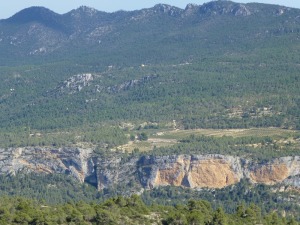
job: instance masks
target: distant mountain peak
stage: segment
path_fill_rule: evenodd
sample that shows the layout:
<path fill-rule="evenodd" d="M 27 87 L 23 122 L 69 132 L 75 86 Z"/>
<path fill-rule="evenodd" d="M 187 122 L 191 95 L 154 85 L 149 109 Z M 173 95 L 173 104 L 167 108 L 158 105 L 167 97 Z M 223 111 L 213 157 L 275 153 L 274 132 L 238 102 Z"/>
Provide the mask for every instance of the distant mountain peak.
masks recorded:
<path fill-rule="evenodd" d="M 167 4 L 159 3 L 160 4 L 156 4 L 153 8 L 165 9 L 169 9 L 173 7 L 175 7 Z"/>
<path fill-rule="evenodd" d="M 185 15 L 189 15 L 194 14 L 197 10 L 198 12 L 199 6 L 199 5 L 191 3 L 189 5 L 188 3 L 184 10 L 185 11 Z"/>
<path fill-rule="evenodd" d="M 189 5 L 188 3 L 185 9 L 186 10 L 193 9 L 199 7 L 198 5 L 193 3 L 189 3 Z"/>
<path fill-rule="evenodd" d="M 73 10 L 70 12 L 72 16 L 77 18 L 84 17 L 92 17 L 98 13 L 98 12 L 100 12 L 95 9 L 87 6 L 80 6 L 80 7 L 74 10 Z"/>
<path fill-rule="evenodd" d="M 33 7 L 27 8 L 22 10 L 6 20 L 6 21 L 16 23 L 20 23 L 39 22 L 48 22 L 56 17 L 57 17 L 60 15 L 44 7 L 34 6 Z"/>
<path fill-rule="evenodd" d="M 98 12 L 95 8 L 90 7 L 86 6 L 81 6 L 76 10 L 78 11 L 93 15 L 94 14 Z"/>
<path fill-rule="evenodd" d="M 159 12 L 168 14 L 172 16 L 174 16 L 179 15 L 182 10 L 181 9 L 174 6 L 169 5 L 165 4 L 157 4 L 152 8 L 155 12 Z"/>
<path fill-rule="evenodd" d="M 200 8 L 200 12 L 201 14 L 220 15 L 230 14 L 236 16 L 248 16 L 252 14 L 250 9 L 244 4 L 232 2 L 227 0 L 216 0 L 218 1 L 213 1 L 203 4 Z"/>

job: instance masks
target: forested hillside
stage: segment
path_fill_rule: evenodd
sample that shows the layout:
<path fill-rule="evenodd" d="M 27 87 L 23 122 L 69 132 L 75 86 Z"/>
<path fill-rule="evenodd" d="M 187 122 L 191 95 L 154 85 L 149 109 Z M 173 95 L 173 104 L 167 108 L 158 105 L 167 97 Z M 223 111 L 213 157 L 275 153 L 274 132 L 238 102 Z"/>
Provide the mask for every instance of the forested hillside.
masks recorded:
<path fill-rule="evenodd" d="M 137 195 L 135 195 L 130 198 L 116 197 L 108 200 L 101 204 L 79 202 L 75 204 L 69 203 L 62 205 L 48 205 L 41 202 L 28 200 L 21 198 L 14 198 L 2 197 L 0 206 L 1 212 L 0 222 L 4 224 L 100 224 L 162 224 L 209 224 L 213 225 L 238 224 L 255 224 L 260 223 L 268 225 L 274 224 L 283 225 L 287 224 L 294 225 L 298 224 L 295 220 L 279 217 L 276 212 L 263 216 L 261 215 L 260 208 L 253 204 L 247 206 L 242 204 L 238 205 L 236 211 L 231 214 L 227 214 L 220 208 L 213 210 L 209 202 L 201 200 L 191 200 L 185 205 L 180 204 L 172 207 L 158 205 L 146 206 Z"/>
<path fill-rule="evenodd" d="M 0 46 L 2 59 L 0 73 L 2 79 L 0 91 L 1 123 L 2 130 L 16 132 L 21 126 L 41 131 L 59 129 L 69 132 L 73 128 L 77 129 L 84 124 L 110 124 L 114 125 L 118 122 L 129 122 L 133 123 L 147 121 L 165 124 L 176 120 L 180 128 L 220 128 L 279 127 L 290 129 L 299 129 L 299 77 L 298 73 L 299 51 L 298 44 L 300 26 L 298 16 L 299 10 L 278 6 L 258 4 L 240 4 L 227 1 L 215 1 L 200 6 L 190 5 L 184 10 L 165 5 L 157 5 L 153 8 L 130 12 L 102 13 L 84 6 L 61 16 L 43 8 L 32 8 L 26 9 L 6 20 L 1 20 L 0 27 L 2 32 Z"/>

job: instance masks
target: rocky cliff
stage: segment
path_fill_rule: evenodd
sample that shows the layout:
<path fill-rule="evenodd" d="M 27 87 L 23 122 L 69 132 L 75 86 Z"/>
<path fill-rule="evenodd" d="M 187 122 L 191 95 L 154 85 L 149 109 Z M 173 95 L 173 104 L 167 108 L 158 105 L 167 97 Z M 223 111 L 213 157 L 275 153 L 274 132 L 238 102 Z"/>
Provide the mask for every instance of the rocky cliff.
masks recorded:
<path fill-rule="evenodd" d="M 13 175 L 17 172 L 21 172 L 50 173 L 58 173 L 69 174 L 74 177 L 79 181 L 83 183 L 86 177 L 94 172 L 94 164 L 92 156 L 91 158 L 92 149 L 68 148 L 45 148 L 27 147 L 25 148 L 18 148 L 0 149 L 0 172 L 3 174 L 8 174 Z"/>
<path fill-rule="evenodd" d="M 134 183 L 142 188 L 151 189 L 155 187 L 171 185 L 197 189 L 200 188 L 221 188 L 238 183 L 242 178 L 247 178 L 254 183 L 262 183 L 271 185 L 282 182 L 285 184 L 299 188 L 300 178 L 300 156 L 290 157 L 284 157 L 265 162 L 257 162 L 253 160 L 241 158 L 233 156 L 217 155 L 183 155 L 128 157 L 118 154 L 102 157 L 98 156 L 93 153 L 93 149 L 69 148 L 41 148 L 28 147 L 24 148 L 18 148 L 0 149 L 0 172 L 3 174 L 9 174 L 13 175 L 17 172 L 52 173 L 58 173 L 69 174 L 75 178 L 80 182 L 88 182 L 94 184 L 100 190 L 118 185 L 130 185 Z"/>
<path fill-rule="evenodd" d="M 243 178 L 248 178 L 254 183 L 262 183 L 270 185 L 283 181 L 290 177 L 293 177 L 300 174 L 300 157 L 285 157 L 262 163 L 257 163 L 248 159 L 243 159 L 238 157 L 219 155 L 179 155 L 177 156 L 152 157 L 144 157 L 141 164 L 140 171 L 144 174 L 149 174 L 143 183 L 145 187 L 149 188 L 168 185 L 181 186 L 193 188 L 201 188 L 205 187 L 210 188 L 222 188 L 237 183 Z"/>

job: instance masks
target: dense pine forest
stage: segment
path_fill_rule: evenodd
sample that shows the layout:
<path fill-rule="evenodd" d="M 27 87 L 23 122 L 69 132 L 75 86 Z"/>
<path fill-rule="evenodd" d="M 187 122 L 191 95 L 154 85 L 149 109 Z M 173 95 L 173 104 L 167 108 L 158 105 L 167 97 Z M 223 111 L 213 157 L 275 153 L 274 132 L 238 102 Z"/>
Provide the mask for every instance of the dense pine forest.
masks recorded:
<path fill-rule="evenodd" d="M 1 80 L 0 88 L 0 133 L 12 133 L 22 139 L 21 128 L 42 133 L 47 131 L 52 133 L 58 130 L 67 133 L 97 124 L 108 127 L 115 126 L 117 122 L 137 123 L 147 121 L 165 124 L 176 119 L 179 128 L 185 129 L 204 128 L 225 128 L 278 127 L 289 129 L 299 129 L 299 85 L 298 64 L 299 58 L 298 37 L 300 28 L 297 15 L 299 10 L 278 6 L 259 4 L 240 4 L 227 1 L 213 1 L 201 6 L 191 5 L 184 10 L 166 5 L 158 5 L 152 8 L 133 12 L 117 12 L 112 14 L 94 11 L 85 7 L 60 15 L 39 7 L 26 9 L 6 20 L 0 20 L 1 36 L 0 48 L 3 56 L 0 72 Z M 28 52 L 30 48 L 47 48 L 50 42 L 54 45 L 44 52 Z M 42 27 L 35 32 L 23 32 L 36 25 Z M 72 39 L 64 39 L 73 34 Z M 44 39 L 43 32 L 48 35 Z M 5 141 L 10 138 L 0 138 Z M 241 14 L 234 14 L 237 10 Z M 11 61 L 12 56 L 16 61 Z"/>

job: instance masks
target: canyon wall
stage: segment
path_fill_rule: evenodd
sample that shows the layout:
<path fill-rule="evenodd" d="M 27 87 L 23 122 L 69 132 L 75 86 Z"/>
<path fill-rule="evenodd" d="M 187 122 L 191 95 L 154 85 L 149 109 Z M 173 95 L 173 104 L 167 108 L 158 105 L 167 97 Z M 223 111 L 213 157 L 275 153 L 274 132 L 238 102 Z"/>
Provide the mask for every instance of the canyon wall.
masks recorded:
<path fill-rule="evenodd" d="M 278 183 L 283 181 L 290 177 L 294 177 L 300 174 L 300 157 L 284 157 L 267 162 L 260 163 L 247 159 L 232 156 L 216 155 L 180 155 L 176 156 L 146 157 L 142 160 L 140 171 L 150 175 L 144 180 L 143 185 L 148 188 L 170 185 L 194 188 L 222 188 L 237 183 L 243 178 L 247 178 L 254 183 L 262 183 L 270 185 Z"/>
<path fill-rule="evenodd" d="M 93 149 L 84 149 L 67 147 L 61 148 L 52 148 L 30 147 L 26 147 L 24 148 L 16 148 L 0 149 L 0 173 L 13 175 L 18 172 L 22 172 L 27 173 L 31 172 L 40 173 L 46 173 L 50 174 L 52 173 L 69 174 L 74 177 L 80 182 L 84 182 L 86 176 L 94 173 L 94 163 L 92 155 Z"/>
<path fill-rule="evenodd" d="M 88 182 L 96 186 L 100 190 L 120 185 L 125 185 L 138 184 L 141 188 L 150 189 L 161 186 L 179 186 L 196 189 L 203 188 L 222 188 L 237 183 L 242 179 L 247 178 L 254 183 L 262 183 L 271 185 L 282 182 L 300 188 L 300 156 L 290 157 L 284 157 L 263 162 L 232 156 L 212 154 L 210 155 L 178 155 L 156 156 L 143 156 L 139 157 L 135 156 L 126 157 L 120 154 L 109 154 L 109 156 L 98 156 L 93 153 L 93 149 L 69 148 L 51 148 L 27 147 L 25 148 L 18 148 L 0 149 L 0 173 L 13 175 L 18 172 L 31 173 L 54 173 L 67 174 L 74 177 L 81 183 Z"/>

